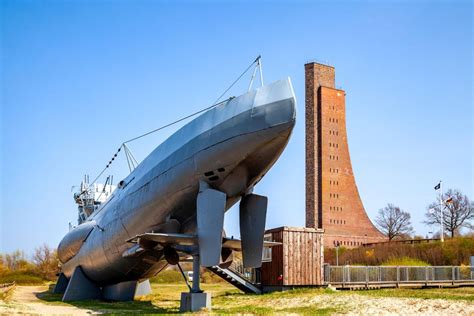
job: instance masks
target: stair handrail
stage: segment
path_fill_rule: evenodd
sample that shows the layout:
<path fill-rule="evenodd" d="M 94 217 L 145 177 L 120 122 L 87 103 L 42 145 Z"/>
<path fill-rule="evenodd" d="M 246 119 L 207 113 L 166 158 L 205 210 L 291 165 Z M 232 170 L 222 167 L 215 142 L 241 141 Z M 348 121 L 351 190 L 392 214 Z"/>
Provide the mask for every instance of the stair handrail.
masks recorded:
<path fill-rule="evenodd" d="M 230 270 L 249 282 L 256 285 L 259 285 L 260 283 L 259 279 L 257 275 L 257 269 L 253 268 L 248 268 L 244 267 L 243 262 L 240 258 L 234 258 L 231 264 L 228 268 Z"/>

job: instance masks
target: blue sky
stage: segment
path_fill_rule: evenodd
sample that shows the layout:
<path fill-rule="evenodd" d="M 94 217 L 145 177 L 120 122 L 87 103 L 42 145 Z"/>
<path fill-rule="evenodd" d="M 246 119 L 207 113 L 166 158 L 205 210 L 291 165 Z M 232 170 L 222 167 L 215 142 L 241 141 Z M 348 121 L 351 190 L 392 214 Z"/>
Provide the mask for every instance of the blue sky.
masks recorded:
<path fill-rule="evenodd" d="M 265 80 L 269 82 L 288 76 L 292 78 L 299 106 L 294 134 L 283 156 L 254 191 L 269 196 L 268 226 L 304 226 L 304 63 L 316 58 L 336 66 L 336 85 L 346 90 L 348 139 L 354 171 L 362 199 L 371 218 L 375 216 L 378 209 L 391 202 L 410 212 L 417 233 L 423 235 L 432 230 L 422 224 L 425 208 L 435 197 L 434 185 L 442 178 L 446 188 L 456 188 L 473 197 L 472 4 L 468 1 L 413 1 L 391 2 L 359 1 L 313 2 L 288 1 L 268 2 L 107 1 L 11 1 L 1 1 L 1 173 L 0 252 L 22 249 L 29 253 L 43 242 L 55 247 L 68 229 L 68 222 L 76 221 L 76 209 L 70 188 L 79 183 L 84 172 L 92 178 L 103 168 L 121 142 L 209 105 L 258 54 L 262 54 Z M 176 127 L 130 144 L 136 158 L 142 158 L 174 131 Z M 238 213 L 233 209 L 225 218 L 229 234 L 238 236 Z M 111 169 L 117 181 L 126 175 L 127 168 L 122 158 Z M 249 75 L 228 94 L 238 95 L 244 92 L 249 80 Z"/>

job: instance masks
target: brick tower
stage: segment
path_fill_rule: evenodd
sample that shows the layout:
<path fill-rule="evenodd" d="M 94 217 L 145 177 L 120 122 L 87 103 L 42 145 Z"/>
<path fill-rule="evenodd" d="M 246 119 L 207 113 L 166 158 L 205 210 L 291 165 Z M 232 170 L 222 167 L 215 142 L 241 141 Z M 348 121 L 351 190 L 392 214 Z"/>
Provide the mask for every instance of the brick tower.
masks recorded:
<path fill-rule="evenodd" d="M 324 228 L 324 247 L 334 247 L 337 243 L 346 247 L 356 247 L 365 243 L 381 241 L 385 241 L 386 237 L 376 229 L 368 217 L 359 195 L 352 168 L 347 140 L 345 117 L 345 91 L 335 88 L 335 71 L 334 67 L 317 63 L 307 63 L 305 67 L 305 83 L 306 147 L 306 227 Z"/>

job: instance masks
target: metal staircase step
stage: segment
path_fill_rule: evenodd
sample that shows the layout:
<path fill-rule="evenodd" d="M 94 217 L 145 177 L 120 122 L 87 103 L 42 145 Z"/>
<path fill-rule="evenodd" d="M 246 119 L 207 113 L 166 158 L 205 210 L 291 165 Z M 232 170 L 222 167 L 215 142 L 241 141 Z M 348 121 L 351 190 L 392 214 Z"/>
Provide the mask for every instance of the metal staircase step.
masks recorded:
<path fill-rule="evenodd" d="M 231 269 L 224 269 L 217 266 L 206 268 L 211 271 L 229 283 L 235 286 L 241 290 L 247 293 L 252 293 L 261 294 L 262 292 L 259 286 L 253 283 L 248 280 L 241 274 Z"/>

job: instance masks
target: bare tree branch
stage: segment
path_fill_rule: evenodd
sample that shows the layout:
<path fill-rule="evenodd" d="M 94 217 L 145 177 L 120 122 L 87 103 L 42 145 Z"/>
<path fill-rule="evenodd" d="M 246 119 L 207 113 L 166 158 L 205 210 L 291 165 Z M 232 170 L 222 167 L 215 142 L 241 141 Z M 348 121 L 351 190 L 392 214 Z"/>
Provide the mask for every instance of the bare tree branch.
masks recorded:
<path fill-rule="evenodd" d="M 42 277 L 50 280 L 54 280 L 55 276 L 59 269 L 58 268 L 59 263 L 56 251 L 50 248 L 45 244 L 36 248 L 33 257 L 33 261 L 36 267 L 37 273 Z"/>
<path fill-rule="evenodd" d="M 377 218 L 375 219 L 375 223 L 382 232 L 388 236 L 389 240 L 406 235 L 410 235 L 414 232 L 411 223 L 411 217 L 409 213 L 402 210 L 398 207 L 392 204 L 388 204 L 387 206 L 382 209 L 380 209 Z"/>
<path fill-rule="evenodd" d="M 468 228 L 472 227 L 471 222 L 474 218 L 474 203 L 469 200 L 468 197 L 457 190 L 450 189 L 442 195 L 441 201 L 436 201 L 427 206 L 427 211 L 425 215 L 426 219 L 424 223 L 432 226 L 437 225 L 441 225 L 441 211 L 443 215 L 443 226 L 445 231 L 449 233 L 452 238 L 464 227 Z M 450 202 L 446 203 L 446 202 L 444 202 L 450 198 Z"/>

